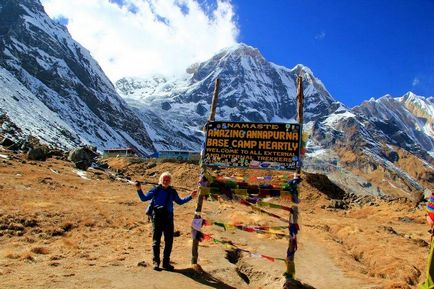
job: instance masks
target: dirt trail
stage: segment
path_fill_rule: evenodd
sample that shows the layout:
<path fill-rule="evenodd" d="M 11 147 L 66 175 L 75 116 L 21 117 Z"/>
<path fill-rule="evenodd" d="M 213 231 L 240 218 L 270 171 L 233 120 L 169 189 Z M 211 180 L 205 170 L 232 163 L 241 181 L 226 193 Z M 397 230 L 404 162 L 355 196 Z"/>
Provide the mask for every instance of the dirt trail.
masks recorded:
<path fill-rule="evenodd" d="M 327 248 L 324 244 L 316 240 L 317 235 L 309 230 L 305 230 L 300 236 L 299 241 L 300 245 L 296 257 L 297 278 L 306 283 L 318 289 L 331 289 L 352 288 L 356 288 L 360 289 L 365 288 L 371 288 L 371 285 L 364 280 L 349 276 L 345 274 L 341 267 L 337 265 Z"/>
<path fill-rule="evenodd" d="M 133 288 L 188 288 L 192 289 L 207 288 L 280 288 L 284 281 L 281 275 L 284 269 L 283 263 L 270 263 L 266 261 L 246 257 L 248 263 L 261 265 L 262 270 L 272 274 L 273 284 L 252 283 L 250 287 L 236 274 L 236 266 L 228 263 L 224 256 L 224 251 L 215 245 L 210 253 L 201 248 L 202 258 L 204 262 L 203 268 L 207 273 L 201 275 L 192 270 L 188 262 L 189 248 L 184 248 L 181 253 L 178 248 L 174 253 L 177 271 L 173 272 L 162 271 L 158 272 L 153 270 L 149 267 L 139 267 L 136 262 L 140 260 L 139 255 L 120 262 L 98 262 L 93 266 L 83 264 L 71 263 L 56 268 L 40 263 L 30 263 L 20 266 L 20 270 L 7 275 L 0 284 L 3 283 L 2 288 Z M 346 276 L 329 255 L 321 243 L 315 242 L 310 233 L 305 233 L 301 241 L 301 247 L 298 252 L 296 264 L 297 272 L 297 279 L 317 289 L 368 288 L 366 281 Z M 149 263 L 150 254 L 145 257 Z M 279 245 L 275 251 L 283 248 Z M 269 279 L 268 275 L 262 278 Z"/>

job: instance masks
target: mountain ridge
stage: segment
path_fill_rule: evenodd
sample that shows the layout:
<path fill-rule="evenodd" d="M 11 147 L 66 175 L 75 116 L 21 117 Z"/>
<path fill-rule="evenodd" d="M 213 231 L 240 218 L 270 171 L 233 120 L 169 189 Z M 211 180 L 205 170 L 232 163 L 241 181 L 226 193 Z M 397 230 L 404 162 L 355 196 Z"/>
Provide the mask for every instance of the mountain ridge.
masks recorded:
<path fill-rule="evenodd" d="M 346 190 L 358 193 L 363 191 L 375 194 L 385 194 L 404 195 L 410 198 L 418 198 L 419 193 L 429 186 L 430 175 L 421 178 L 399 167 L 397 150 L 401 148 L 421 158 L 428 172 L 433 166 L 432 148 L 429 144 L 434 138 L 418 130 L 421 126 L 412 126 L 410 122 L 417 119 L 405 106 L 416 107 L 419 114 L 424 115 L 424 108 L 433 106 L 412 105 L 413 101 L 426 99 L 409 95 L 400 102 L 393 99 L 393 109 L 407 116 L 408 122 L 390 122 L 390 118 L 380 117 L 364 107 L 379 106 L 384 117 L 393 112 L 382 104 L 383 100 L 376 101 L 350 109 L 332 97 L 321 81 L 317 79 L 309 68 L 299 64 L 290 69 L 266 61 L 257 49 L 244 44 L 240 44 L 219 52 L 208 60 L 189 67 L 185 75 L 178 79 L 159 77 L 151 78 L 146 80 L 132 79 L 134 84 L 145 89 L 137 89 L 137 95 L 126 77 L 115 83 L 119 93 L 139 113 L 152 131 L 157 149 L 187 149 L 200 150 L 204 138 L 201 129 L 207 120 L 215 79 L 220 78 L 219 98 L 216 113 L 216 120 L 260 122 L 294 122 L 296 111 L 296 76 L 302 76 L 305 99 L 304 106 L 304 125 L 306 133 L 310 135 L 305 162 L 306 168 L 322 167 L 322 172 L 329 172 L 330 168 L 318 166 L 318 162 L 331 162 L 337 165 L 335 180 L 343 185 Z M 372 179 L 363 172 L 373 167 L 380 174 L 393 174 L 397 186 L 403 186 L 402 191 L 389 188 L 379 180 Z M 345 151 L 354 151 L 357 167 L 351 162 L 345 162 Z M 338 174 L 344 171 L 350 181 L 342 179 Z M 158 115 L 170 115 L 170 121 L 166 122 Z M 154 114 L 154 120 L 146 117 L 150 114 Z M 366 189 L 365 184 L 370 184 L 371 189 Z M 411 142 L 416 136 L 419 141 Z M 388 131 L 382 126 L 391 127 Z"/>
<path fill-rule="evenodd" d="M 46 14 L 41 3 L 37 0 L 27 0 L 18 2 L 11 0 L 1 0 L 0 19 L 0 65 L 11 73 L 51 111 L 56 114 L 69 125 L 63 127 L 76 137 L 65 144 L 70 148 L 70 143 L 92 143 L 102 149 L 114 146 L 131 146 L 144 154 L 152 153 L 154 148 L 144 126 L 124 101 L 116 92 L 113 85 L 87 50 L 78 43 L 74 41 L 65 27 L 50 19 Z M 10 90 L 11 95 L 6 100 L 21 97 Z"/>

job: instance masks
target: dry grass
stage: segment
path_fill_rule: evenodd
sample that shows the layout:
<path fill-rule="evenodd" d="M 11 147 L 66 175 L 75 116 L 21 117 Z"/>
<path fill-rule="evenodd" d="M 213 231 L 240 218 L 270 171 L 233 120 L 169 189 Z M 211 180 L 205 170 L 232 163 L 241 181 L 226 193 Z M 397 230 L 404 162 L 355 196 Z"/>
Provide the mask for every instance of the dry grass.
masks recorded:
<path fill-rule="evenodd" d="M 21 258 L 21 254 L 15 253 L 9 253 L 5 254 L 5 257 L 9 259 L 19 259 Z"/>
<path fill-rule="evenodd" d="M 78 248 L 78 245 L 76 240 L 67 239 L 63 238 L 62 241 L 62 243 L 66 246 L 64 247 L 70 248 L 74 248 L 74 249 Z"/>
<path fill-rule="evenodd" d="M 13 161 L 12 166 L 0 166 L 0 183 L 4 185 L 5 194 L 0 194 L 2 206 L 0 213 L 18 218 L 34 218 L 38 220 L 36 227 L 25 227 L 24 236 L 0 236 L 5 258 L 0 261 L 0 266 L 5 265 L 25 271 L 29 280 L 49 268 L 56 275 L 62 276 L 62 272 L 66 267 L 91 277 L 90 267 L 99 272 L 112 263 L 129 274 L 136 274 L 135 267 L 139 260 L 149 260 L 151 253 L 151 224 L 146 222 L 144 214 L 145 204 L 139 202 L 133 186 L 106 178 L 99 180 L 83 180 L 73 172 L 69 163 L 50 160 L 45 163 L 34 165 Z M 423 279 L 427 248 L 417 244 L 416 239 L 428 240 L 422 210 L 416 210 L 408 204 L 392 203 L 382 203 L 377 206 L 367 206 L 346 211 L 327 209 L 330 202 L 323 193 L 304 182 L 300 185 L 301 195 L 300 214 L 301 234 L 299 250 L 307 247 L 302 242 L 314 242 L 324 254 L 329 254 L 344 273 L 368 284 L 376 284 L 380 288 L 411 288 Z M 235 224 L 274 226 L 283 223 L 266 215 L 253 213 L 251 209 L 234 202 L 204 202 L 204 218 Z M 235 242 L 239 246 L 259 253 L 279 256 L 286 254 L 276 249 L 276 244 L 286 243 L 263 235 L 250 234 L 236 230 L 224 232 L 217 227 L 205 227 L 206 232 L 215 233 L 216 238 L 224 237 Z M 191 247 L 190 225 L 195 205 L 194 201 L 180 207 L 175 205 L 175 230 L 182 232 L 175 240 L 174 249 L 176 262 L 188 267 Z M 162 171 L 172 171 L 176 185 L 195 189 L 199 168 L 190 164 L 159 163 L 156 167 L 146 169 L 138 175 L 131 171 L 132 179 L 156 180 Z M 224 275 L 225 263 L 214 264 L 223 250 L 220 245 L 205 241 L 201 246 L 200 260 L 213 267 L 216 272 L 222 272 L 222 278 L 229 284 L 235 281 Z M 284 269 L 269 270 L 280 264 L 274 263 L 265 267 L 264 263 L 252 260 L 252 270 L 274 275 L 269 284 L 263 284 L 257 287 L 276 288 Z M 59 184 L 65 184 L 52 191 L 37 179 L 48 175 Z M 134 166 L 119 158 L 116 165 L 121 169 Z M 247 172 L 230 169 L 226 175 L 243 175 Z M 283 217 L 287 217 L 287 212 L 264 208 Z M 60 229 L 68 234 L 53 236 L 48 233 Z M 149 271 L 139 271 L 142 279 L 148 278 Z M 61 174 L 54 174 L 47 167 L 48 163 Z M 31 270 L 24 266 L 24 261 L 33 262 Z M 314 276 L 329 280 L 336 276 Z M 313 236 L 311 241 L 303 237 L 304 232 L 309 236 Z M 16 174 L 18 170 L 22 175 L 17 183 Z M 18 185 L 33 184 L 28 189 Z M 50 207 L 33 205 L 31 204 L 50 204 Z M 187 192 L 179 190 L 180 196 L 185 196 Z M 263 175 L 269 172 L 261 171 L 254 174 Z M 29 243 L 35 248 L 28 252 Z M 172 279 L 183 278 L 180 273 Z M 150 189 L 152 185 L 145 185 L 144 190 Z M 409 222 L 399 221 L 405 216 Z M 19 286 L 31 286 L 27 283 Z"/>
<path fill-rule="evenodd" d="M 48 249 L 49 248 L 43 247 L 35 247 L 31 249 L 31 253 L 32 252 L 36 254 L 39 254 L 46 255 L 50 253 Z"/>
<path fill-rule="evenodd" d="M 35 259 L 32 255 L 31 253 L 25 253 L 27 254 L 23 254 L 20 258 L 22 260 L 29 262 L 34 262 L 35 260 Z"/>

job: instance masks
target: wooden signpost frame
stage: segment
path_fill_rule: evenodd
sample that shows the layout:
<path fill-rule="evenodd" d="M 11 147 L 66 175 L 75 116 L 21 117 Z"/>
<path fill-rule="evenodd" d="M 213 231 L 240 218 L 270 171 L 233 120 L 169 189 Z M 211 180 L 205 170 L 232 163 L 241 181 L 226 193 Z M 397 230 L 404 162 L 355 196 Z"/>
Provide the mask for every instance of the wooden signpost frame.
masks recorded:
<path fill-rule="evenodd" d="M 295 274 L 294 254 L 289 252 L 295 252 L 296 248 L 296 238 L 291 238 L 290 236 L 288 247 L 286 262 L 287 266 L 287 270 L 285 274 L 286 278 L 289 280 L 293 279 Z M 303 131 L 303 108 L 304 98 L 302 81 L 302 77 L 298 76 L 296 80 L 297 82 L 297 121 L 300 125 L 301 135 Z M 215 86 L 212 100 L 210 113 L 207 124 L 215 120 L 216 108 L 218 100 L 218 96 L 220 83 L 220 79 L 215 79 Z M 198 253 L 199 242 L 199 238 L 193 238 L 192 249 L 192 261 L 191 261 L 193 268 L 197 271 L 203 271 L 198 262 L 199 251 Z M 295 203 L 292 207 L 292 213 L 289 214 L 289 226 L 297 226 L 298 218 L 298 205 Z M 199 193 L 194 219 L 201 219 L 201 214 L 204 196 Z M 207 175 L 207 168 L 203 160 L 204 154 L 204 150 L 202 150 L 201 155 L 200 168 L 201 166 L 201 176 Z M 299 163 L 294 174 L 294 178 L 300 178 L 301 170 L 301 159 L 299 159 Z M 204 131 L 206 132 L 207 125 L 204 125 Z M 299 138 L 301 143 L 302 134 Z M 301 153 L 299 157 L 301 158 Z"/>

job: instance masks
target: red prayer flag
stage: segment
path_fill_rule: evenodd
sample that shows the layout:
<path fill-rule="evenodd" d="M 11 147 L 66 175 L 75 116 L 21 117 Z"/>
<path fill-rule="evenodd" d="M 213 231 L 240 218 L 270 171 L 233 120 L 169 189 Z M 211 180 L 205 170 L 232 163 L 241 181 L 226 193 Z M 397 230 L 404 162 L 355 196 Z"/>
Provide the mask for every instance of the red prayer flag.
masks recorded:
<path fill-rule="evenodd" d="M 275 258 L 269 256 L 261 255 L 261 257 L 270 261 L 273 262 L 275 261 Z"/>

